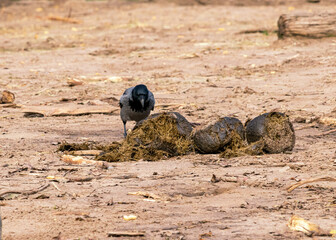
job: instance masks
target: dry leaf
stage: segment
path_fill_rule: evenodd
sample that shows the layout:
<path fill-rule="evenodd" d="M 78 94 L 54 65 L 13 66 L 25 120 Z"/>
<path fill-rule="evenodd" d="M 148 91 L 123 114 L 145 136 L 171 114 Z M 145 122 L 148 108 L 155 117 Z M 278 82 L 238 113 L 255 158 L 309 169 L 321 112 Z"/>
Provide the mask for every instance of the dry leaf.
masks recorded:
<path fill-rule="evenodd" d="M 96 161 L 85 159 L 84 158 L 80 156 L 64 155 L 61 158 L 61 160 L 67 163 L 74 164 L 95 164 L 96 162 Z"/>
<path fill-rule="evenodd" d="M 287 225 L 291 230 L 295 231 L 299 231 L 304 233 L 308 236 L 333 236 L 336 232 L 335 230 L 331 230 L 329 231 L 322 229 L 317 225 L 306 220 L 297 216 L 293 215 L 289 220 L 287 224 Z"/>
<path fill-rule="evenodd" d="M 319 226 L 308 221 L 304 219 L 294 215 L 289 220 L 287 225 L 291 230 L 296 231 L 300 231 L 304 233 L 309 236 L 310 236 L 315 233 L 320 231 L 321 230 Z"/>

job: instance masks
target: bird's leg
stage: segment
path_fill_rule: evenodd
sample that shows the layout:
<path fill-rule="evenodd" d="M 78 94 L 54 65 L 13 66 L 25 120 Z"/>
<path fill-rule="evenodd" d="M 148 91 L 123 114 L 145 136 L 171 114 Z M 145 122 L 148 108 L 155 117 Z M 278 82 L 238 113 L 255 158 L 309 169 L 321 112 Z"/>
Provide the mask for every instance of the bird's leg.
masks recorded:
<path fill-rule="evenodd" d="M 127 134 L 126 127 L 126 121 L 123 121 L 124 127 L 124 136 L 126 139 Z"/>

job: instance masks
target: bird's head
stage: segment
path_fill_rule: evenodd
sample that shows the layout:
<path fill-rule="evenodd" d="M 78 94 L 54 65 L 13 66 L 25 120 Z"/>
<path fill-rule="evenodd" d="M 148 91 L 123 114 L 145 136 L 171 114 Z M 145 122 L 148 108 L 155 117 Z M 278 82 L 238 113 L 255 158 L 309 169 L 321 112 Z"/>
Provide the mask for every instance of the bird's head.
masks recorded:
<path fill-rule="evenodd" d="M 144 109 L 146 104 L 148 101 L 148 96 L 149 92 L 146 86 L 142 84 L 135 86 L 132 92 L 132 99 L 136 104 L 137 105 L 143 109 Z"/>

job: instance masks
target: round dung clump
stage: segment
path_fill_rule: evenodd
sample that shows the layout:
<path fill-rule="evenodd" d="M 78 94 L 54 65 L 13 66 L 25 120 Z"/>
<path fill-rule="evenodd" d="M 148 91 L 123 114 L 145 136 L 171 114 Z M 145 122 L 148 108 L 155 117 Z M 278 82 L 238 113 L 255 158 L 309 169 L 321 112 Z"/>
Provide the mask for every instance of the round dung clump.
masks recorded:
<path fill-rule="evenodd" d="M 217 153 L 222 152 L 227 145 L 231 143 L 233 138 L 238 145 L 244 140 L 244 127 L 240 120 L 236 118 L 230 117 L 225 117 L 220 119 L 214 123 L 209 125 L 202 129 L 196 131 L 193 135 L 193 141 L 196 149 L 202 153 Z"/>
<path fill-rule="evenodd" d="M 291 151 L 295 144 L 295 133 L 292 125 L 288 118 L 285 114 L 277 112 L 270 112 L 261 115 L 246 123 L 246 137 L 248 142 L 251 143 L 261 140 L 264 142 L 264 146 L 263 150 L 267 153 L 281 153 L 287 151 Z"/>

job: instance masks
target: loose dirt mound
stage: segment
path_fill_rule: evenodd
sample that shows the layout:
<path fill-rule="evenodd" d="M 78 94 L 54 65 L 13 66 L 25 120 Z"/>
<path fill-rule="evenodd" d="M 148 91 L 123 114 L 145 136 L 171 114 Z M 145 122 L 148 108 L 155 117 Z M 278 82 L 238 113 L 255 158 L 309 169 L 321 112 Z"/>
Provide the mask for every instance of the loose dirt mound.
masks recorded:
<path fill-rule="evenodd" d="M 264 144 L 263 150 L 267 153 L 279 153 L 292 150 L 295 144 L 295 135 L 293 127 L 289 119 L 285 114 L 277 112 L 269 112 L 271 113 L 266 113 L 255 118 L 246 124 L 246 133 L 247 141 L 250 143 L 256 142 L 262 140 Z"/>

